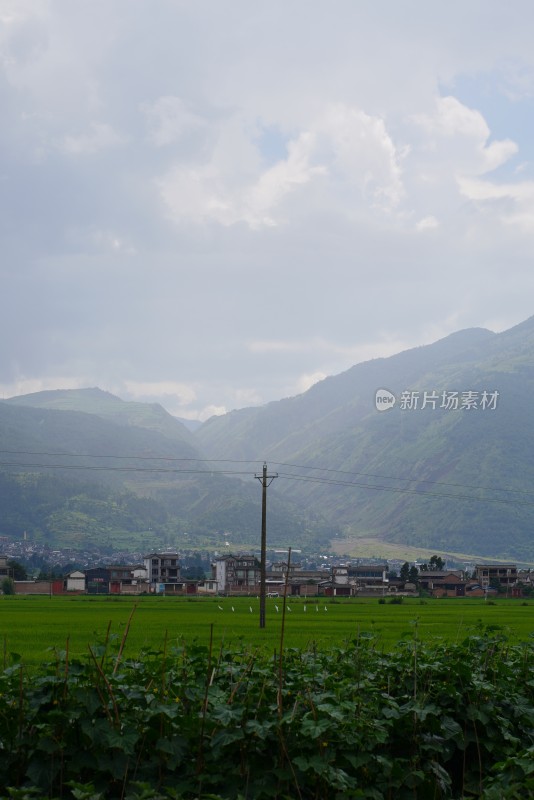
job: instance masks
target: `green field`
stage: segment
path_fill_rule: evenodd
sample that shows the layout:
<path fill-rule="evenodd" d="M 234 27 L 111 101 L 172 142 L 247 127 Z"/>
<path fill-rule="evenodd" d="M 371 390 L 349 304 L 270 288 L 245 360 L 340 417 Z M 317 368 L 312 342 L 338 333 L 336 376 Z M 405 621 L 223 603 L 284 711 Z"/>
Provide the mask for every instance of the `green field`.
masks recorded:
<path fill-rule="evenodd" d="M 262 648 L 271 652 L 280 646 L 283 600 L 267 599 L 266 629 L 259 630 L 259 601 L 255 598 L 232 598 L 200 599 L 144 597 L 139 598 L 95 597 L 15 597 L 0 598 L 0 644 L 5 664 L 9 661 L 10 653 L 18 653 L 26 664 L 38 664 L 51 658 L 50 648 L 64 651 L 68 645 L 70 656 L 88 654 L 88 645 L 104 640 L 108 633 L 116 643 L 121 643 L 131 617 L 125 645 L 125 654 L 136 655 L 143 649 L 160 650 L 182 641 L 208 644 L 211 634 L 215 644 Z M 285 617 L 284 646 L 305 648 L 314 643 L 320 648 L 342 644 L 362 635 L 374 634 L 378 647 L 391 650 L 399 640 L 416 636 L 424 641 L 439 639 L 455 643 L 483 628 L 501 632 L 512 642 L 522 642 L 534 635 L 534 602 L 502 599 L 487 603 L 474 599 L 405 599 L 401 605 L 381 604 L 375 599 L 327 600 L 304 600 L 299 598 L 289 600 Z"/>

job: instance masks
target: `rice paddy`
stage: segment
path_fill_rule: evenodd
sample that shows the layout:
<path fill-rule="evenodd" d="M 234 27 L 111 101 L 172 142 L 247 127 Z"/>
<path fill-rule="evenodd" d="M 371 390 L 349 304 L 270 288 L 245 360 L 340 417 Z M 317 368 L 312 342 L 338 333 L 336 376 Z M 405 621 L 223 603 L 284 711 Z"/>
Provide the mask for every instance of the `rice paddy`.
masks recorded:
<path fill-rule="evenodd" d="M 259 602 L 257 598 L 170 598 L 145 596 L 137 598 L 113 597 L 35 597 L 7 596 L 0 599 L 0 642 L 5 667 L 13 653 L 19 654 L 24 664 L 35 665 L 51 659 L 51 651 L 68 649 L 71 656 L 87 655 L 89 646 L 110 637 L 119 642 L 125 639 L 125 652 L 133 656 L 144 650 L 157 651 L 181 642 L 214 643 L 234 646 L 258 647 L 272 652 L 280 647 L 282 622 L 285 617 L 283 646 L 305 648 L 313 645 L 321 649 L 343 644 L 360 636 L 373 636 L 378 646 L 386 650 L 393 649 L 399 641 L 416 636 L 423 641 L 439 640 L 458 642 L 484 628 L 501 633 L 512 642 L 520 642 L 534 636 L 534 601 L 499 599 L 487 603 L 476 599 L 405 599 L 401 604 L 379 603 L 376 598 L 336 600 L 321 598 L 290 598 L 284 615 L 282 598 L 267 599 L 266 628 L 259 629 Z"/>

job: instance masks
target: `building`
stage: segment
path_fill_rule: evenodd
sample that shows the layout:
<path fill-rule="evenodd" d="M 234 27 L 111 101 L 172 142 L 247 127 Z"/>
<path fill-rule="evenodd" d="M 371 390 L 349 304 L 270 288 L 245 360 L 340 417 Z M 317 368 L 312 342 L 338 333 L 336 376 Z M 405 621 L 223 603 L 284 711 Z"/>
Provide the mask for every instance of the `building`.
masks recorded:
<path fill-rule="evenodd" d="M 0 579 L 7 577 L 13 577 L 13 569 L 8 566 L 8 559 L 4 556 L 0 556 Z"/>
<path fill-rule="evenodd" d="M 148 584 L 146 578 L 146 570 L 144 565 L 109 565 L 111 566 L 96 567 L 85 570 L 85 586 L 88 594 L 137 594 L 148 591 Z"/>
<path fill-rule="evenodd" d="M 438 570 L 432 571 L 428 570 L 419 572 L 419 588 L 430 593 L 434 596 L 438 597 L 451 596 L 465 596 L 466 588 L 466 581 L 462 570 L 454 571 Z"/>
<path fill-rule="evenodd" d="M 169 552 L 151 553 L 144 557 L 144 565 L 146 569 L 146 578 L 149 584 L 151 591 L 167 591 L 167 585 L 171 591 L 176 588 L 176 584 L 182 584 L 179 558 L 177 552 Z"/>
<path fill-rule="evenodd" d="M 259 589 L 261 568 L 259 560 L 253 555 L 230 555 L 216 558 L 212 566 L 212 579 L 217 581 L 219 593 L 257 593 Z"/>
<path fill-rule="evenodd" d="M 481 565 L 475 565 L 474 576 L 475 580 L 483 587 L 491 586 L 492 584 L 504 586 L 502 587 L 512 586 L 516 584 L 518 580 L 518 574 L 516 564 L 483 564 Z"/>
<path fill-rule="evenodd" d="M 332 571 L 332 593 L 336 595 L 379 594 L 383 594 L 388 591 L 389 586 L 387 562 L 376 564 L 352 564 L 333 566 Z"/>
<path fill-rule="evenodd" d="M 94 567 L 85 570 L 86 588 L 86 592 L 89 594 L 109 594 L 110 590 L 110 579 L 108 567 Z"/>
<path fill-rule="evenodd" d="M 85 573 L 79 570 L 75 570 L 65 575 L 65 590 L 68 592 L 84 592 L 86 587 L 86 578 Z"/>

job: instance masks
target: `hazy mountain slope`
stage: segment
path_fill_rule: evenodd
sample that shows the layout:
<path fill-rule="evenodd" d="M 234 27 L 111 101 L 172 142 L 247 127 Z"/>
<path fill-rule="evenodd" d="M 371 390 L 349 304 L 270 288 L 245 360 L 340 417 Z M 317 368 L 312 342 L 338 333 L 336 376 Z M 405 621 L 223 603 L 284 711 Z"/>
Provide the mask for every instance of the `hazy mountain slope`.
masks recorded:
<path fill-rule="evenodd" d="M 83 462 L 90 466 L 110 466 L 109 457 L 137 459 L 142 457 L 193 458 L 198 457 L 198 451 L 190 444 L 179 438 L 167 436 L 157 430 L 115 423 L 94 414 L 72 411 L 62 411 L 18 405 L 7 401 L 0 401 L 0 444 L 2 450 L 54 453 L 69 453 L 79 455 L 90 455 L 96 457 Z M 59 463 L 80 464 L 80 459 L 74 462 L 67 462 L 63 459 L 51 458 L 48 463 Z M 132 461 L 125 465 L 133 467 L 136 462 Z M 120 462 L 115 462 L 111 466 L 120 466 Z"/>
<path fill-rule="evenodd" d="M 195 439 L 210 458 L 286 458 L 315 438 L 342 431 L 349 425 L 355 425 L 374 410 L 375 391 L 380 388 L 400 391 L 414 384 L 436 369 L 444 369 L 448 366 L 474 362 L 480 357 L 484 347 L 496 335 L 482 329 L 473 329 L 452 335 L 432 345 L 412 349 L 388 358 L 377 359 L 357 365 L 339 375 L 327 378 L 299 396 L 270 403 L 264 407 L 236 411 L 208 420 L 195 434 Z"/>
<path fill-rule="evenodd" d="M 354 535 L 374 536 L 388 541 L 503 558 L 534 559 L 533 526 L 534 494 L 528 494 L 534 485 L 534 414 L 531 399 L 534 395 L 534 317 L 500 335 L 481 330 L 463 331 L 434 344 L 355 366 L 344 374 L 327 379 L 299 397 L 208 421 L 197 436 L 207 453 L 221 457 L 263 457 L 281 474 L 273 493 L 293 498 L 310 512 L 319 511 Z M 391 411 L 378 413 L 373 402 L 378 388 L 387 388 L 399 398 L 402 391 L 471 391 L 499 391 L 496 410 L 401 409 L 399 402 Z M 364 489 L 353 484 L 367 484 L 377 488 Z M 308 469 L 283 466 L 292 463 Z M 419 492 L 432 492 L 425 498 Z M 503 490 L 516 489 L 513 495 Z"/>
<path fill-rule="evenodd" d="M 92 414 L 117 424 L 159 432 L 169 439 L 187 444 L 193 451 L 195 447 L 191 433 L 179 420 L 168 413 L 161 405 L 124 401 L 110 393 L 96 388 L 74 390 L 56 390 L 39 392 L 10 398 L 5 402 L 15 405 L 53 410 L 82 412 Z"/>
<path fill-rule="evenodd" d="M 112 422 L 95 414 L 31 407 L 0 401 L 0 534 L 19 539 L 26 530 L 32 540 L 43 541 L 55 547 L 89 548 L 93 546 L 140 550 L 172 542 L 174 546 L 196 547 L 221 543 L 217 531 L 226 532 L 226 538 L 251 545 L 258 544 L 261 521 L 261 491 L 252 471 L 248 482 L 208 473 L 207 466 L 198 461 L 198 452 L 182 440 L 167 437 L 157 430 Z M 334 528 L 319 521 L 308 525 L 290 498 L 282 499 L 271 520 L 271 541 L 280 543 L 319 539 L 324 541 Z M 192 466 L 182 459 L 196 459 Z M 180 539 L 184 532 L 188 533 L 188 539 Z"/>

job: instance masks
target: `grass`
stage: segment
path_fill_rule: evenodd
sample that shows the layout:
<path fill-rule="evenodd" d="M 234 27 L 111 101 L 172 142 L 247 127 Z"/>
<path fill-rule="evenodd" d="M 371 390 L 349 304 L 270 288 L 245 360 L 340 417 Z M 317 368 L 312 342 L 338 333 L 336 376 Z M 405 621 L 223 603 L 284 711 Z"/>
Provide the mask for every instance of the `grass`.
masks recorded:
<path fill-rule="evenodd" d="M 64 650 L 68 644 L 71 655 L 88 654 L 88 645 L 109 636 L 122 640 L 131 617 L 127 638 L 127 651 L 131 656 L 144 649 L 160 650 L 166 639 L 170 646 L 182 641 L 208 644 L 212 630 L 214 643 L 235 646 L 259 647 L 273 653 L 280 645 L 283 599 L 267 599 L 266 629 L 259 630 L 259 604 L 257 598 L 169 598 L 145 596 L 137 598 L 111 597 L 5 597 L 0 600 L 0 643 L 5 664 L 9 662 L 9 653 L 18 653 L 27 665 L 36 665 L 50 658 L 50 649 Z M 379 604 L 376 599 L 328 600 L 288 599 L 284 638 L 285 647 L 305 648 L 313 644 L 322 649 L 340 645 L 363 634 L 374 636 L 382 649 L 391 650 L 402 639 L 413 638 L 415 631 L 422 642 L 438 639 L 456 643 L 485 626 L 503 633 L 513 642 L 520 642 L 534 636 L 533 602 L 499 599 L 488 603 L 475 599 L 405 599 L 401 605 Z"/>

